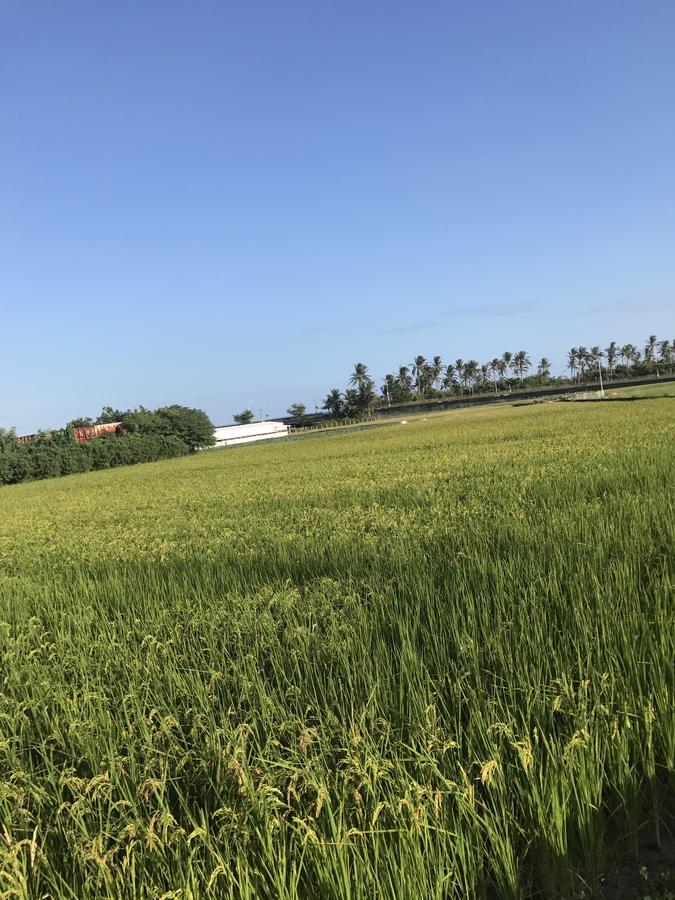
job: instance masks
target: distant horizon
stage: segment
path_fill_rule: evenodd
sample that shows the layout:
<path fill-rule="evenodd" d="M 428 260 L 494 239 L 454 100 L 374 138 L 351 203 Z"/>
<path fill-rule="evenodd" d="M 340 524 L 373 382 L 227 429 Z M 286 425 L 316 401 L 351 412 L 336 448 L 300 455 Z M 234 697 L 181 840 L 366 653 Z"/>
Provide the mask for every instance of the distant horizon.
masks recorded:
<path fill-rule="evenodd" d="M 134 409 L 140 406 L 150 409 L 171 405 L 179 401 L 168 399 L 163 403 L 148 403 L 141 400 L 133 404 L 111 403 L 105 401 L 101 403 L 96 411 L 77 411 L 60 423 L 42 424 L 30 429 L 20 429 L 12 424 L 6 425 L 0 422 L 0 428 L 15 429 L 18 436 L 63 428 L 72 419 L 88 417 L 95 420 L 105 407 L 109 406 L 115 409 Z M 271 413 L 259 406 L 255 408 L 251 405 L 244 404 L 229 414 L 226 421 L 214 415 L 211 411 L 188 401 L 179 405 L 204 409 L 216 428 L 234 424 L 233 416 L 247 409 L 254 413 L 254 421 L 282 419 L 289 416 L 288 408 L 292 403 L 301 401 L 289 400 L 283 411 Z M 323 403 L 329 391 L 336 387 L 343 392 L 346 387 L 352 370 L 348 370 L 342 382 L 325 388 L 316 406 L 305 403 L 308 414 L 323 412 Z M 378 398 L 386 373 L 394 374 L 398 369 L 392 366 L 380 375 L 373 374 L 369 365 L 369 373 L 374 380 Z M 528 375 L 533 375 L 540 359 L 547 358 L 550 362 L 552 358 L 545 353 L 532 353 L 526 348 L 516 348 L 525 351 L 530 355 L 532 365 Z M 619 347 L 633 343 L 642 356 L 646 339 L 640 343 L 635 340 L 617 341 Z M 604 353 L 609 341 L 599 344 L 577 342 L 576 347 L 587 347 L 599 346 Z M 552 365 L 550 377 L 555 378 L 565 377 L 569 372 L 569 367 L 554 372 Z M 444 364 L 454 363 L 458 356 L 451 355 L 443 359 Z M 671 341 L 675 346 L 675 340 L 656 333 L 658 341 L 665 340 Z M 431 360 L 435 354 L 426 355 L 427 362 Z M 502 355 L 503 352 L 492 354 L 490 358 Z M 479 359 L 480 364 L 486 363 L 489 359 Z M 565 351 L 565 359 L 571 349 L 571 347 Z M 412 365 L 412 360 L 400 365 Z M 473 358 L 466 354 L 465 361 Z M 368 363 L 364 359 L 357 362 Z M 512 352 L 518 352 L 515 348 Z"/>
<path fill-rule="evenodd" d="M 333 387 L 343 386 L 355 361 L 364 361 L 377 379 L 418 354 L 486 360 L 508 348 L 550 357 L 555 372 L 562 372 L 569 346 L 644 341 L 648 333 L 671 335 L 675 316 L 675 52 L 675 3 L 619 4 L 605 0 L 569 6 L 523 2 L 319 3 L 227 5 L 208 0 L 190 8 L 173 0 L 94 6 L 75 0 L 56 5 L 5 4 L 0 42 L 0 94 L 4 128 L 0 151 L 0 297 L 3 303 L 0 426 L 27 433 L 96 412 L 99 402 L 123 408 L 177 403 L 201 408 L 223 424 L 245 406 L 275 416 L 296 401 L 313 410 Z"/>

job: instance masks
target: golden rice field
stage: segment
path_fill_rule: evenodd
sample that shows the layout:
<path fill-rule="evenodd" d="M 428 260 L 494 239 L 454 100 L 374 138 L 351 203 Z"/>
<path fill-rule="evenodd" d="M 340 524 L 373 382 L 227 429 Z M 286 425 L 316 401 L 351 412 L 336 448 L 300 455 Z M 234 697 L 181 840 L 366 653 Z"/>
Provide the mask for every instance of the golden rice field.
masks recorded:
<path fill-rule="evenodd" d="M 607 892 L 616 860 L 634 859 L 644 842 L 666 843 L 674 828 L 675 707 L 673 703 L 674 399 L 667 396 L 632 402 L 576 403 L 466 410 L 339 434 L 207 452 L 193 457 L 4 488 L 0 499 L 0 898 L 281 898 L 407 900 L 454 898 L 590 898 Z"/>

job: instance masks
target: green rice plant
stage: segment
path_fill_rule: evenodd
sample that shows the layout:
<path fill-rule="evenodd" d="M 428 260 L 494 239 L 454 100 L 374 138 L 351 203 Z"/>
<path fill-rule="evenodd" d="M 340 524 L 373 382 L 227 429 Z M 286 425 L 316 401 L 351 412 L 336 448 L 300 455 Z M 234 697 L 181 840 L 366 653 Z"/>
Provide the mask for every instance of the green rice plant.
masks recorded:
<path fill-rule="evenodd" d="M 306 440 L 255 446 L 5 488 L 0 491 L 0 897 L 311 898 L 560 898 L 601 896 L 602 880 L 616 860 L 636 858 L 644 841 L 664 841 L 674 828 L 673 579 L 674 543 L 672 398 L 645 401 L 472 409 Z"/>

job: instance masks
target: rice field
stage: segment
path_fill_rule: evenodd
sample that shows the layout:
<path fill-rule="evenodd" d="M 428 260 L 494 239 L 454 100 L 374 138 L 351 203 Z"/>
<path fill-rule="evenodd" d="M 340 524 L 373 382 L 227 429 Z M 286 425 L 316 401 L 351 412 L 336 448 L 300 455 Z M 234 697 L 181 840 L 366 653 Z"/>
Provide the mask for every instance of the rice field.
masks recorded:
<path fill-rule="evenodd" d="M 313 898 L 399 900 L 455 898 L 591 898 L 607 892 L 616 860 L 635 859 L 645 840 L 658 847 L 672 839 L 675 748 L 673 685 L 674 434 L 672 397 L 640 401 L 481 408 L 311 439 L 242 447 L 158 463 L 5 488 L 0 491 L 0 898 Z"/>

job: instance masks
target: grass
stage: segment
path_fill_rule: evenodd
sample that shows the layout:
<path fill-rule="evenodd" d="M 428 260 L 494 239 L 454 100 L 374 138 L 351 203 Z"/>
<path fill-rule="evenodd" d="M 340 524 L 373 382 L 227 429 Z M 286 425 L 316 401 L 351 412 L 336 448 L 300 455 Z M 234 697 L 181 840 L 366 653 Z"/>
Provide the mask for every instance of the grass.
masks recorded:
<path fill-rule="evenodd" d="M 672 826 L 675 743 L 672 616 L 674 434 L 671 401 L 477 408 L 311 441 L 287 441 L 2 489 L 0 505 L 0 897 L 222 898 L 563 898 L 596 896 L 614 857 L 636 851 L 642 838 L 665 842 Z"/>
<path fill-rule="evenodd" d="M 660 384 L 641 385 L 624 388 L 613 388 L 610 383 L 605 386 L 606 390 L 606 396 L 610 398 L 626 398 L 639 399 L 651 397 L 675 397 L 675 381 L 671 381 Z"/>

